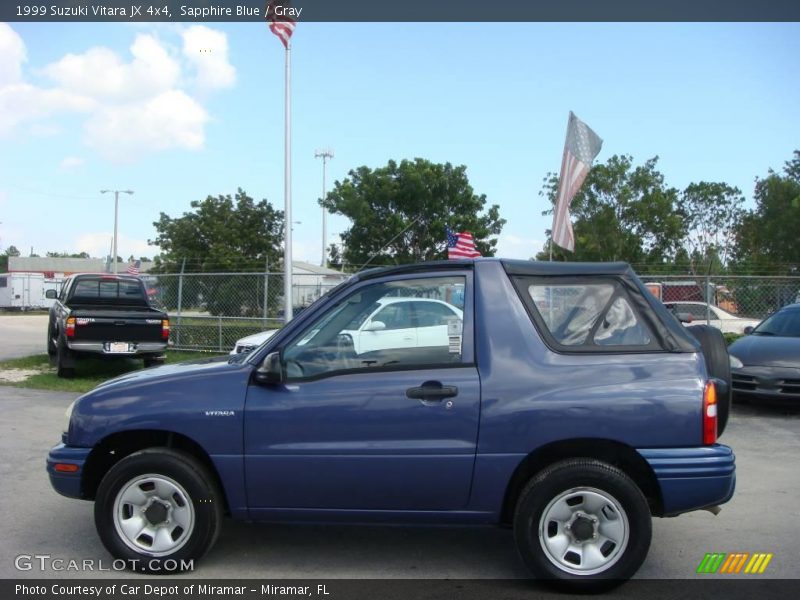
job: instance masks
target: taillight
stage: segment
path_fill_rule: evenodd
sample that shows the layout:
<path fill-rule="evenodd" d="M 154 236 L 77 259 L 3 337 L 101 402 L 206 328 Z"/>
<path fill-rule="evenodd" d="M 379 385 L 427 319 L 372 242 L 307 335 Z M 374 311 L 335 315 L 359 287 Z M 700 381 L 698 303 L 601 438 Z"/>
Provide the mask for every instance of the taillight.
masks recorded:
<path fill-rule="evenodd" d="M 67 338 L 74 338 L 75 334 L 76 319 L 73 317 L 69 317 L 66 321 L 66 326 L 65 333 Z"/>
<path fill-rule="evenodd" d="M 708 445 L 714 444 L 717 439 L 718 410 L 716 388 L 712 381 L 708 381 L 705 386 L 703 398 L 703 444 Z"/>
<path fill-rule="evenodd" d="M 168 319 L 164 319 L 163 321 L 162 319 L 162 339 L 167 340 L 168 340 L 170 333 L 170 326 L 169 321 Z"/>

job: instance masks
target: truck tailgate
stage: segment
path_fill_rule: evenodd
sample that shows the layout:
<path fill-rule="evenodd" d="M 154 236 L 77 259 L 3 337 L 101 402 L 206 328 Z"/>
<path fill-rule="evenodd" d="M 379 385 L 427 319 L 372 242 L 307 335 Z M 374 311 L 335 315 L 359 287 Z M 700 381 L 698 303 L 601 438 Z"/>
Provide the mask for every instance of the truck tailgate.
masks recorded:
<path fill-rule="evenodd" d="M 116 311 L 110 312 L 89 310 L 72 311 L 71 316 L 75 316 L 75 334 L 71 341 L 94 341 L 111 342 L 115 341 L 134 342 L 162 342 L 162 320 L 167 317 L 160 312 L 152 310 L 130 311 Z"/>

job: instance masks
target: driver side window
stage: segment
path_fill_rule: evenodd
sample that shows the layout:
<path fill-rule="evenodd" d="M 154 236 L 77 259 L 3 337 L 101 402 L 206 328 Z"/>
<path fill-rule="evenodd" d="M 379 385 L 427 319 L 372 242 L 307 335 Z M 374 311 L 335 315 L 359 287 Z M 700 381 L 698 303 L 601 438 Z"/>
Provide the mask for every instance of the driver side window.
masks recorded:
<path fill-rule="evenodd" d="M 463 305 L 463 294 L 466 283 L 466 277 L 431 277 L 372 284 L 360 288 L 329 309 L 312 322 L 284 348 L 283 361 L 288 379 L 299 379 L 332 375 L 342 371 L 421 367 L 461 363 L 462 353 L 463 309 L 452 303 L 457 300 Z M 446 327 L 433 327 L 429 319 L 421 318 L 432 301 L 448 311 L 450 318 Z"/>

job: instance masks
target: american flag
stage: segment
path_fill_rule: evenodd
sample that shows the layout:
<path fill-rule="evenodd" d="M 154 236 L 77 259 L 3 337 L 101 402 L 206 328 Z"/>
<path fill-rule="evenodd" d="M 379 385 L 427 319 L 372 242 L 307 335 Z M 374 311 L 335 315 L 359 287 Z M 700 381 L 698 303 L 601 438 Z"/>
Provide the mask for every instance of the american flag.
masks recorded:
<path fill-rule="evenodd" d="M 127 270 L 126 269 L 127 274 L 138 276 L 140 274 L 141 260 L 137 260 L 129 263 Z"/>
<path fill-rule="evenodd" d="M 289 4 L 288 0 L 278 1 L 280 0 L 273 0 L 267 3 L 265 10 L 265 16 L 269 23 L 269 28 L 280 40 L 286 49 L 288 49 L 290 39 L 296 26 L 295 21 L 291 16 L 285 15 L 276 15 L 275 10 L 276 6 L 280 6 L 284 8 L 288 8 Z"/>
<path fill-rule="evenodd" d="M 472 234 L 467 232 L 455 233 L 448 227 L 446 230 L 447 240 L 448 259 L 474 258 L 482 256 L 476 248 Z"/>
<path fill-rule="evenodd" d="M 570 111 L 567 134 L 561 169 L 557 198 L 555 206 L 552 233 L 552 242 L 570 251 L 574 251 L 574 236 L 569 213 L 569 205 L 588 174 L 592 163 L 602 147 L 602 139 Z"/>

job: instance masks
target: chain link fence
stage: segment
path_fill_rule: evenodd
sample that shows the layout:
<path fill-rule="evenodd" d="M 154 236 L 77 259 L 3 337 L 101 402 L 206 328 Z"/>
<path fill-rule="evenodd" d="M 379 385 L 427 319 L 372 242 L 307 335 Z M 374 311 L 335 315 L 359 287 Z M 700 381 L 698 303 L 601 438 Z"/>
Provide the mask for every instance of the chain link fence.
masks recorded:
<path fill-rule="evenodd" d="M 175 349 L 227 352 L 233 348 L 237 339 L 269 329 L 280 328 L 284 322 L 284 278 L 282 273 L 198 273 L 142 275 L 152 304 L 166 311 L 170 315 L 171 329 L 170 338 Z M 295 315 L 346 278 L 346 273 L 340 276 L 309 274 L 293 274 L 292 304 Z"/>
<path fill-rule="evenodd" d="M 231 350 L 237 339 L 269 329 L 280 328 L 284 322 L 283 273 L 198 273 L 143 275 L 143 279 L 154 304 L 167 311 L 171 320 L 171 339 L 175 349 L 227 352 Z M 738 276 L 649 275 L 641 277 L 655 295 L 682 317 L 694 323 L 709 323 L 729 333 L 743 333 L 745 327 L 752 326 L 782 306 L 800 301 L 800 277 L 758 276 Z M 346 278 L 346 273 L 340 276 L 293 274 L 293 305 L 295 315 Z"/>
<path fill-rule="evenodd" d="M 226 352 L 231 350 L 238 339 L 268 329 L 280 328 L 284 322 L 283 273 L 198 273 L 142 275 L 149 296 L 154 305 L 168 312 L 171 322 L 171 340 L 175 349 Z M 690 317 L 693 323 L 708 323 L 730 333 L 742 333 L 746 326 L 752 326 L 784 305 L 800 302 L 800 276 L 691 275 L 644 275 L 640 276 L 654 294 L 679 315 Z M 293 305 L 295 315 L 346 278 L 347 274 L 339 276 L 311 274 L 293 274 Z M 58 290 L 61 281 L 49 280 Z"/>
<path fill-rule="evenodd" d="M 655 295 L 681 316 L 690 316 L 693 323 L 705 322 L 720 328 L 725 332 L 742 333 L 745 327 L 753 326 L 770 314 L 785 305 L 800 302 L 800 277 L 764 276 L 737 276 L 719 275 L 697 276 L 688 275 L 670 276 L 647 275 L 640 277 Z"/>

